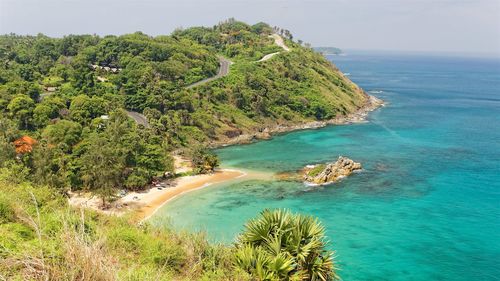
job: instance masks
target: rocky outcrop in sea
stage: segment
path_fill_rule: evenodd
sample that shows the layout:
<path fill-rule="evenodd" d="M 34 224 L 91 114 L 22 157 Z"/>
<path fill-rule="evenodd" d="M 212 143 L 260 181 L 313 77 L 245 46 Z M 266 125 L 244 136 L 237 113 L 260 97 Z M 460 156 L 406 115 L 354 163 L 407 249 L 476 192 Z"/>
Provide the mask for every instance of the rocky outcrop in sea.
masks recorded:
<path fill-rule="evenodd" d="M 340 156 L 336 162 L 332 163 L 313 165 L 307 166 L 304 170 L 304 179 L 307 183 L 314 184 L 326 184 L 334 182 L 340 179 L 349 175 L 353 172 L 362 168 L 360 163 L 355 162 L 347 157 Z"/>

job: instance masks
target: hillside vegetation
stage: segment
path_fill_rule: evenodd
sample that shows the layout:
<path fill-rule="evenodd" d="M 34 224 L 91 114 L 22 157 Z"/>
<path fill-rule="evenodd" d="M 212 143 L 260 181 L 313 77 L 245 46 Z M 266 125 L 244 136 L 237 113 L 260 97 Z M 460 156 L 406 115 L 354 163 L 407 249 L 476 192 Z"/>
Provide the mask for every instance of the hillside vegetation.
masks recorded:
<path fill-rule="evenodd" d="M 353 112 L 365 104 L 367 97 L 363 91 L 345 77 L 321 55 L 293 41 L 290 32 L 272 28 L 262 22 L 252 26 L 231 19 L 211 27 L 197 27 L 175 31 L 171 35 L 151 37 L 140 32 L 119 36 L 69 35 L 62 38 L 50 38 L 43 35 L 31 36 L 5 35 L 0 37 L 0 166 L 5 166 L 15 159 L 29 169 L 31 178 L 36 184 L 46 184 L 64 191 L 85 189 L 98 193 L 104 198 L 113 196 L 115 188 L 140 189 L 154 178 L 172 169 L 171 151 L 179 151 L 196 161 L 198 172 L 210 171 L 218 162 L 205 148 L 210 143 L 222 143 L 241 134 L 256 132 L 277 124 L 286 125 L 318 120 L 326 120 Z M 219 56 L 233 61 L 228 75 L 195 87 L 186 87 L 196 82 L 213 76 L 218 72 Z M 135 123 L 127 114 L 127 110 L 144 114 L 148 121 L 148 126 Z M 16 152 L 12 144 L 22 136 L 29 136 L 30 145 Z M 279 32 L 290 50 L 286 52 L 276 44 L 270 35 Z M 279 53 L 268 60 L 257 62 L 269 53 Z"/>
<path fill-rule="evenodd" d="M 335 47 L 314 47 L 313 49 L 316 51 L 325 55 L 339 55 L 343 53 L 344 52 L 340 49 Z"/>
<path fill-rule="evenodd" d="M 68 193 L 75 191 L 89 191 L 100 196 L 104 206 L 117 195 L 117 189 L 138 190 L 173 168 L 172 153 L 181 153 L 193 160 L 196 172 L 207 172 L 217 166 L 219 160 L 206 148 L 215 143 L 223 143 L 244 134 L 255 133 L 276 125 L 292 125 L 344 116 L 357 110 L 367 102 L 367 95 L 344 76 L 320 54 L 294 41 L 290 32 L 260 23 L 251 26 L 231 19 L 211 27 L 197 27 L 175 31 L 171 35 L 151 37 L 140 32 L 119 36 L 69 35 L 62 38 L 50 38 L 41 34 L 34 36 L 0 35 L 0 280 L 332 280 L 337 278 L 331 252 L 327 251 L 323 227 L 316 219 L 279 210 L 267 211 L 248 223 L 233 246 L 210 245 L 203 235 L 153 228 L 149 224 L 135 225 L 132 218 L 109 216 L 68 206 Z M 218 71 L 221 57 L 232 62 L 229 73 Z M 276 33 L 282 37 L 287 48 L 275 44 Z"/>
<path fill-rule="evenodd" d="M 147 224 L 136 226 L 126 219 L 68 207 L 66 199 L 52 188 L 33 184 L 27 181 L 28 171 L 19 164 L 8 168 L 0 168 L 0 280 L 63 280 L 96 281 L 131 280 L 295 280 L 336 280 L 331 252 L 327 251 L 323 227 L 316 219 L 279 210 L 262 212 L 262 216 L 250 221 L 234 246 L 229 246 L 209 244 L 203 234 L 178 233 L 168 228 L 154 228 Z"/>

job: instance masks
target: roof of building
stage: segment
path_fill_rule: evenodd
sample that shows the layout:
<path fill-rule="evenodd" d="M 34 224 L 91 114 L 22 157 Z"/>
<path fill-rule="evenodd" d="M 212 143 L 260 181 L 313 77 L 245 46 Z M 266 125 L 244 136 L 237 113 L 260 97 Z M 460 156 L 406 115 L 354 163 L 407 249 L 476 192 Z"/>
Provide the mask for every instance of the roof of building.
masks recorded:
<path fill-rule="evenodd" d="M 32 151 L 33 150 L 33 146 L 38 142 L 36 140 L 28 136 L 22 136 L 22 137 L 14 141 L 13 143 L 15 146 L 16 153 L 21 154 L 27 153 Z"/>

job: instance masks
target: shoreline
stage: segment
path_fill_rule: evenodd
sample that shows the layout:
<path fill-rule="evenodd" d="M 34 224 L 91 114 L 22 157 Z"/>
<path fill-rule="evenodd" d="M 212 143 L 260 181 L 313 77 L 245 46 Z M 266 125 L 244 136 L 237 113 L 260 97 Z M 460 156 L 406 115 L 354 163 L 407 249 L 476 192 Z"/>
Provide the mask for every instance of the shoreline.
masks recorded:
<path fill-rule="evenodd" d="M 172 200 L 178 197 L 193 191 L 202 189 L 211 185 L 225 182 L 243 177 L 247 175 L 245 172 L 239 170 L 229 169 L 220 169 L 211 174 L 206 174 L 182 177 L 176 182 L 176 186 L 164 189 L 158 192 L 158 196 L 152 196 L 145 198 L 147 202 L 141 202 L 146 204 L 139 207 L 133 214 L 138 217 L 141 222 L 145 221 L 152 217 L 159 209 Z"/>
<path fill-rule="evenodd" d="M 104 214 L 121 216 L 127 214 L 132 214 L 132 219 L 142 222 L 148 219 L 152 216 L 163 206 L 170 201 L 180 196 L 188 193 L 197 190 L 216 184 L 244 177 L 248 174 L 240 170 L 228 169 L 221 169 L 209 174 L 205 174 L 180 177 L 174 180 L 171 187 L 162 188 L 161 190 L 156 187 L 151 187 L 143 191 L 129 192 L 124 196 L 111 203 L 109 208 L 105 209 L 100 208 L 101 204 L 100 199 L 87 193 L 81 194 L 73 194 L 69 200 L 69 204 L 76 207 L 91 209 Z"/>
<path fill-rule="evenodd" d="M 367 102 L 356 111 L 348 115 L 324 121 L 314 121 L 301 124 L 288 126 L 278 125 L 271 129 L 267 128 L 262 132 L 251 134 L 243 134 L 231 140 L 225 141 L 218 143 L 211 143 L 211 148 L 224 147 L 232 145 L 248 144 L 256 140 L 270 139 L 273 135 L 307 129 L 318 129 L 330 125 L 343 125 L 364 122 L 368 114 L 378 108 L 384 105 L 384 101 L 372 95 L 368 95 Z M 184 180 L 187 187 L 180 187 L 181 191 L 172 193 L 172 195 L 166 194 L 151 199 L 148 204 L 141 207 L 136 210 L 135 214 L 140 218 L 140 222 L 146 221 L 156 213 L 159 209 L 170 201 L 180 196 L 192 191 L 201 189 L 208 186 L 247 176 L 248 174 L 239 170 L 225 169 L 221 169 L 210 175 L 200 175 L 184 177 L 179 178 L 179 186 Z M 215 178 L 215 181 L 211 181 L 210 177 L 215 176 L 217 172 L 226 173 L 234 173 L 233 176 L 223 177 L 220 179 Z M 205 180 L 198 180 L 190 181 L 191 177 L 209 177 Z M 214 144 L 217 146 L 213 147 Z M 201 185 L 197 183 L 202 183 Z"/>
<path fill-rule="evenodd" d="M 92 209 L 105 214 L 122 216 L 127 213 L 132 214 L 133 218 L 141 223 L 152 217 L 159 209 L 172 200 L 184 194 L 210 186 L 247 176 L 249 174 L 240 170 L 230 169 L 220 169 L 211 174 L 205 174 L 189 176 L 185 176 L 174 179 L 171 187 L 167 187 L 160 190 L 155 187 L 151 187 L 143 191 L 129 192 L 123 197 L 113 202 L 109 208 L 104 210 L 100 208 L 100 200 L 93 196 L 88 196 L 88 194 L 71 196 L 69 203 L 74 206 Z M 211 143 L 210 148 L 217 148 L 235 145 L 248 144 L 258 140 L 270 139 L 275 135 L 295 131 L 309 129 L 318 129 L 330 125 L 341 125 L 357 123 L 365 121 L 367 114 L 385 104 L 381 99 L 368 94 L 368 99 L 365 105 L 354 112 L 345 116 L 323 121 L 314 121 L 293 125 L 277 125 L 272 128 L 266 128 L 264 131 L 250 134 L 242 134 L 237 137 L 223 141 Z M 267 178 L 261 175 L 258 177 Z"/>
<path fill-rule="evenodd" d="M 266 127 L 263 131 L 254 133 L 248 133 L 242 134 L 236 137 L 219 141 L 212 142 L 208 145 L 213 149 L 236 145 L 248 144 L 258 140 L 266 140 L 270 139 L 275 135 L 301 130 L 312 129 L 317 129 L 325 127 L 329 125 L 344 125 L 358 123 L 365 121 L 368 114 L 376 109 L 385 105 L 384 101 L 372 95 L 367 95 L 368 97 L 366 103 L 357 110 L 345 116 L 340 116 L 329 120 L 319 121 L 312 121 L 291 125 L 282 125 L 278 124 L 273 127 Z"/>

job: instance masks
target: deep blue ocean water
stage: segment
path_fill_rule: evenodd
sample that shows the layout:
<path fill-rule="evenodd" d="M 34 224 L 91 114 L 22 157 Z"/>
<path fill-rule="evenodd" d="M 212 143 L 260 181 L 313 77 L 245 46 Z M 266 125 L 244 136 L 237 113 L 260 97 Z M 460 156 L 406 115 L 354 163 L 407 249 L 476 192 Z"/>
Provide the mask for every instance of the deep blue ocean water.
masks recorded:
<path fill-rule="evenodd" d="M 319 217 L 326 227 L 331 249 L 335 250 L 341 277 L 345 280 L 500 280 L 500 60 L 392 54 L 353 53 L 343 57 L 329 57 L 344 72 L 350 73 L 350 78 L 366 90 L 386 101 L 388 105 L 370 114 L 367 123 L 329 127 L 317 130 L 294 132 L 249 145 L 228 147 L 217 151 L 224 167 L 277 172 L 297 170 L 308 164 L 335 160 L 341 154 L 363 163 L 364 170 L 330 186 L 311 188 L 300 183 L 274 180 L 240 180 L 207 188 L 184 195 L 163 207 L 152 220 L 158 222 L 169 216 L 174 227 L 206 231 L 211 239 L 224 242 L 232 242 L 246 220 L 257 215 L 263 208 L 287 208 Z"/>

